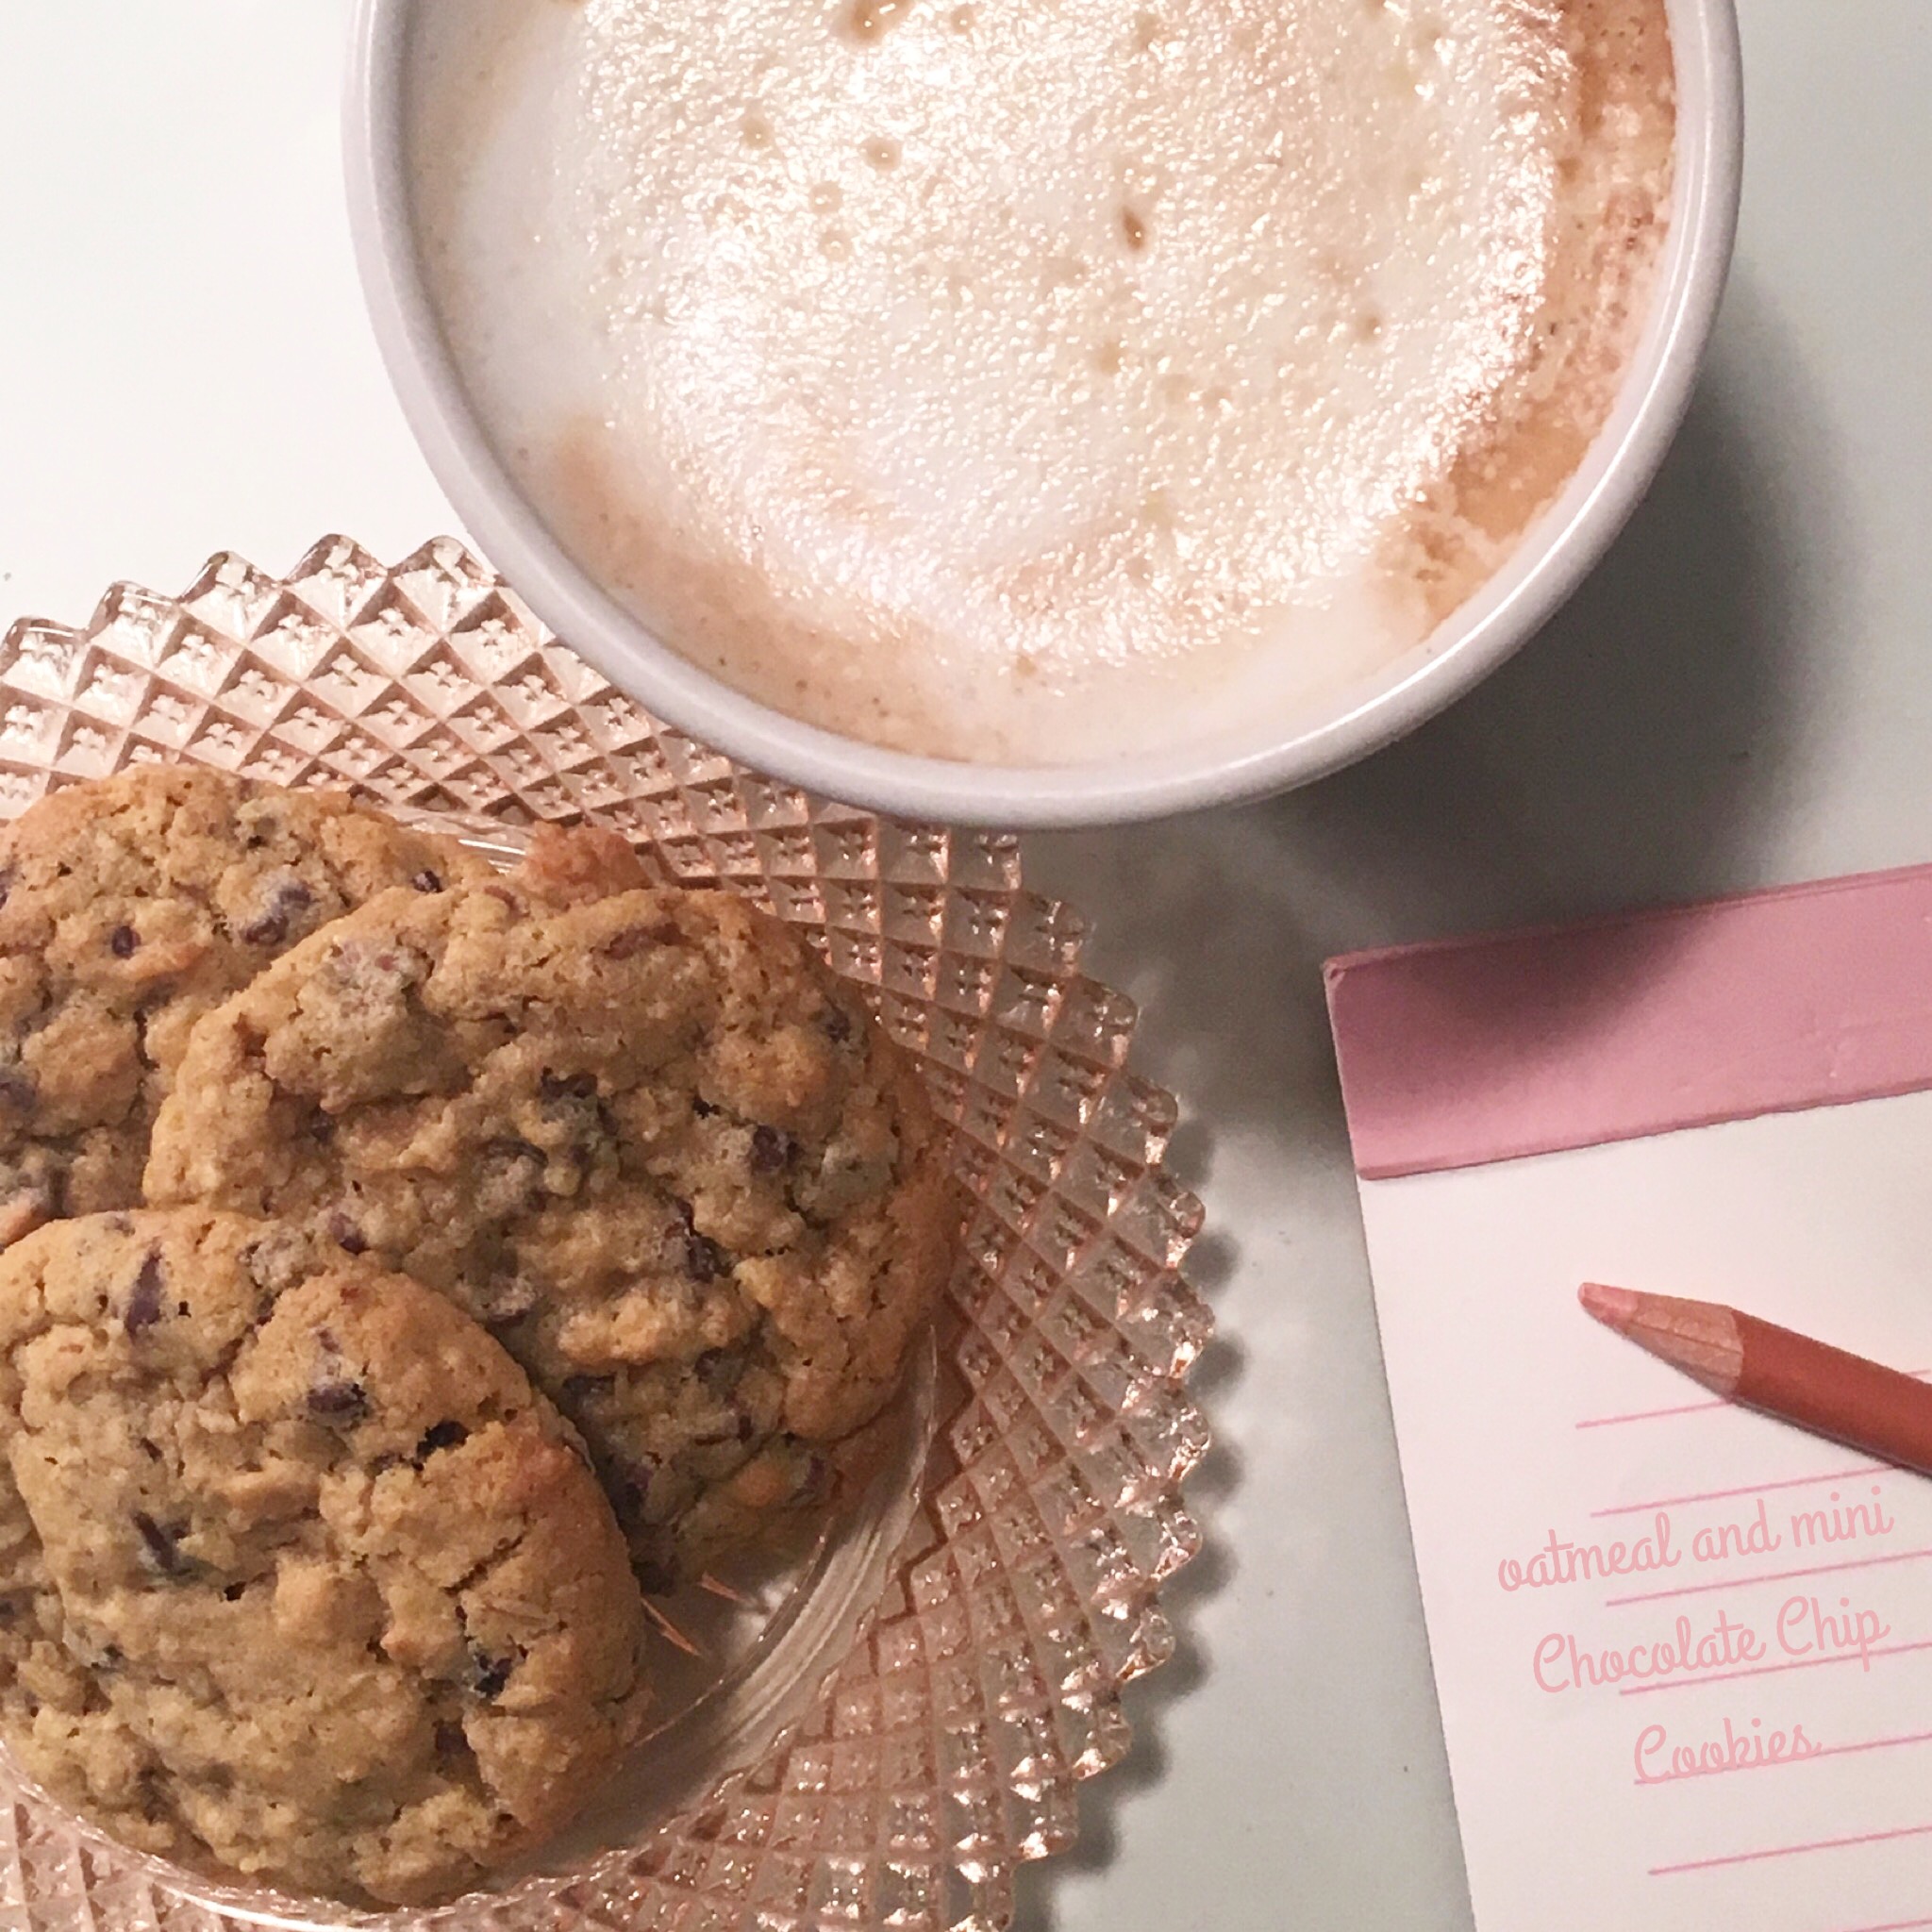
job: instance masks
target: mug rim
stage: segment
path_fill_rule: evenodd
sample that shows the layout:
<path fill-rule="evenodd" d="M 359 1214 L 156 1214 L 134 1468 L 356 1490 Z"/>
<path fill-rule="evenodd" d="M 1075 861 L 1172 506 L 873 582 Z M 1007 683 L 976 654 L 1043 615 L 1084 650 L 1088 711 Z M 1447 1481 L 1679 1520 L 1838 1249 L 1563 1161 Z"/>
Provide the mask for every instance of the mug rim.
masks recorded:
<path fill-rule="evenodd" d="M 1323 777 L 1403 736 L 1464 694 L 1537 633 L 1600 559 L 1650 485 L 1687 411 L 1723 293 L 1734 244 L 1741 176 L 1743 89 L 1734 0 L 1666 0 L 1677 95 L 1671 222 L 1645 323 L 1608 415 L 1558 494 L 1521 533 L 1510 554 L 1476 592 L 1390 664 L 1248 736 L 1207 735 L 1173 750 L 1052 767 L 971 762 L 888 749 L 795 719 L 725 683 L 663 641 L 573 558 L 521 492 L 489 442 L 458 376 L 420 268 L 405 151 L 405 52 L 415 0 L 356 0 L 343 107 L 343 146 L 352 243 L 380 355 L 419 448 L 473 540 L 542 622 L 615 685 L 671 724 L 752 768 L 811 791 L 902 818 L 1016 828 L 1064 828 L 1141 821 L 1274 794 Z"/>

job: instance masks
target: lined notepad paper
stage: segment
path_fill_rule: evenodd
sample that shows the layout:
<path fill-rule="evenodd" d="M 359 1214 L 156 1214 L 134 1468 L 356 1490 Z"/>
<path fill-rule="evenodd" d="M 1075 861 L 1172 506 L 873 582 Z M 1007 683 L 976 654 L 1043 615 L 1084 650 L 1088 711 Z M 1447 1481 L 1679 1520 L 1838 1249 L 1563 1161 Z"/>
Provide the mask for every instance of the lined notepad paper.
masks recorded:
<path fill-rule="evenodd" d="M 1724 1404 L 1584 1317 L 1574 1300 L 1582 1279 L 1723 1301 L 1898 1366 L 1932 1374 L 1932 868 L 1569 929 L 1362 956 L 1330 967 L 1330 998 L 1435 1672 L 1478 1932 L 1892 1932 L 1932 1924 L 1932 1485 Z"/>

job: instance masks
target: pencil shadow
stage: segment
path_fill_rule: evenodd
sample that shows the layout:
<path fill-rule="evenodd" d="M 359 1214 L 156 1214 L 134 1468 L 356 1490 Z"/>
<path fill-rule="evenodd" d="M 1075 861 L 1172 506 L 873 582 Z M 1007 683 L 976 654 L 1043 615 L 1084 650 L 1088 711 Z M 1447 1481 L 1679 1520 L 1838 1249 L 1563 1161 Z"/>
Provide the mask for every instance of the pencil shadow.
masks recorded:
<path fill-rule="evenodd" d="M 1195 1386 L 1221 1446 L 1188 1493 L 1206 1522 L 1208 1548 L 1165 1594 L 1180 1632 L 1176 1662 L 1129 1690 L 1137 1740 L 1124 1764 L 1084 1790 L 1080 1845 L 1022 1882 L 1020 1932 L 1048 1932 L 1061 1922 L 1057 1874 L 1091 1873 L 1115 1857 L 1123 1809 L 1165 1776 L 1188 1781 L 1168 1816 L 1199 1816 L 1218 1775 L 1203 1739 L 1243 1716 L 1233 1701 L 1176 1728 L 1188 1755 L 1176 1771 L 1161 1731 L 1219 1666 L 1241 1687 L 1267 1684 L 1277 1724 L 1304 1723 L 1328 1755 L 1327 1780 L 1300 1793 L 1293 1856 L 1272 1851 L 1291 1888 L 1273 1902 L 1283 1924 L 1350 1899 L 1362 1924 L 1451 1912 L 1455 1851 L 1425 1777 L 1396 1790 L 1389 1776 L 1426 1767 L 1427 1736 L 1395 1713 L 1427 1707 L 1428 1684 L 1415 1587 L 1396 1588 L 1408 1544 L 1321 980 L 1324 958 L 1363 946 L 1602 913 L 1760 883 L 1790 803 L 1818 667 L 1807 658 L 1809 563 L 1832 534 L 1798 518 L 1779 464 L 1785 447 L 1816 448 L 1808 393 L 1774 313 L 1748 284 L 1734 285 L 1713 353 L 1681 434 L 1631 523 L 1574 598 L 1517 658 L 1449 712 L 1362 765 L 1292 796 L 1159 824 L 1029 840 L 1028 876 L 1091 918 L 1093 969 L 1142 1005 L 1135 1065 L 1175 1093 L 1215 1157 L 1198 1185 L 1224 1250 L 1196 1250 L 1239 1375 L 1204 1361 Z M 1668 963 L 1640 936 L 1582 973 L 1572 1004 L 1579 1024 Z M 1338 1715 L 1338 1684 L 1391 1684 L 1380 1736 Z M 1217 1179 L 1241 1202 L 1240 1239 L 1217 1216 Z M 1777 447 L 1746 396 L 1779 394 Z M 1284 1734 L 1277 1746 L 1284 1790 L 1300 1740 Z M 1311 1574 L 1317 1552 L 1346 1550 L 1357 1559 Z M 1216 1519 L 1241 1531 L 1241 1552 L 1223 1545 Z M 1237 1607 L 1216 1601 L 1241 1568 Z M 1394 1856 L 1404 1829 L 1419 1838 L 1413 1855 Z"/>

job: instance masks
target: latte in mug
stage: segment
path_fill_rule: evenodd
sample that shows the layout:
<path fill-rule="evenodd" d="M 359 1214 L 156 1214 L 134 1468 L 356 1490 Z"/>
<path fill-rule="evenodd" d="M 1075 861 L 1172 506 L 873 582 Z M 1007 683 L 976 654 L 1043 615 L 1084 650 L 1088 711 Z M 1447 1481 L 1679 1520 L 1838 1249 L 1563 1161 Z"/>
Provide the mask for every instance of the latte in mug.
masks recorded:
<path fill-rule="evenodd" d="M 738 689 L 794 717 L 880 745 L 966 760 L 1041 765 L 1125 757 L 1306 706 L 1399 658 L 1483 585 L 1571 476 L 1609 411 L 1644 318 L 1670 208 L 1675 99 L 1664 0 L 471 0 L 421 8 L 408 76 L 414 216 L 429 285 L 466 391 L 501 460 L 563 547 L 669 644 Z"/>

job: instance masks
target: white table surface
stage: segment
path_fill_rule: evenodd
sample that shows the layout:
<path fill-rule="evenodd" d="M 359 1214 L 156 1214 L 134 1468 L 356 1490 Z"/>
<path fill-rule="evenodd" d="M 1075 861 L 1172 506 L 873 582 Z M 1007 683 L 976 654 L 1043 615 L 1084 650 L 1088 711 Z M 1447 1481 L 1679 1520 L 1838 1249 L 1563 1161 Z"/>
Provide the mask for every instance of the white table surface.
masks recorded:
<path fill-rule="evenodd" d="M 1932 174 L 1932 7 L 1922 0 L 1741 0 L 1750 130 L 1741 242 L 1714 355 L 1683 436 L 1630 531 L 1571 607 L 1510 668 L 1412 741 L 1298 796 L 1146 828 L 1035 840 L 1033 875 L 1092 917 L 1098 967 L 1144 1002 L 1144 1066 L 1180 1093 L 1189 1119 L 1177 1149 L 1211 1216 L 1197 1265 L 1223 1334 L 1198 1374 L 1219 1444 L 1192 1489 L 1211 1541 L 1174 1592 L 1184 1626 L 1182 1654 L 1131 1699 L 1139 1739 L 1125 1765 L 1087 1790 L 1079 1850 L 1027 1875 L 1022 1925 L 1063 1932 L 1466 1927 L 1468 1913 L 1317 974 L 1323 957 L 1357 944 L 1932 858 L 1932 650 L 1920 560 L 1932 553 L 1932 257 L 1923 196 Z M 341 200 L 335 127 L 344 0 L 11 0 L 0 8 L 0 625 L 25 612 L 78 622 L 117 576 L 178 590 L 222 547 L 280 570 L 324 532 L 344 530 L 391 559 L 455 524 L 393 406 L 359 307 Z"/>

